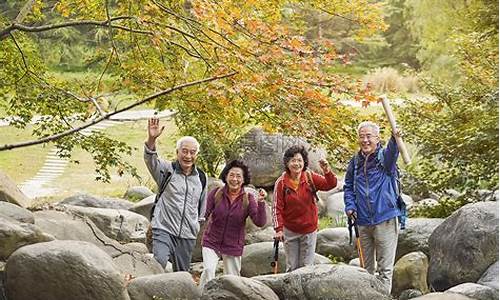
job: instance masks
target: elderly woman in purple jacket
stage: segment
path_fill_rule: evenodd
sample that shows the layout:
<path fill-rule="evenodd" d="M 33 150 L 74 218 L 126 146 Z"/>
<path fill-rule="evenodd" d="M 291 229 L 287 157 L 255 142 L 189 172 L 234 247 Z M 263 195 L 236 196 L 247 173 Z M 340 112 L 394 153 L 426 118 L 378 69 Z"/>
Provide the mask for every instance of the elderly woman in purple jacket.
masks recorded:
<path fill-rule="evenodd" d="M 241 257 L 243 250 L 245 238 L 245 225 L 247 217 L 250 217 L 254 224 L 260 227 L 264 226 L 266 222 L 266 209 L 265 202 L 266 192 L 260 188 L 258 195 L 258 199 L 256 202 L 252 193 L 245 193 L 244 186 L 250 182 L 250 176 L 248 168 L 244 163 L 238 160 L 233 160 L 225 166 L 220 176 L 224 186 L 212 190 L 207 197 L 206 218 L 208 223 L 204 232 L 202 243 L 203 266 L 204 268 L 200 281 L 200 288 L 202 291 L 206 283 L 215 277 L 216 266 L 221 256 L 223 260 L 224 274 L 240 275 L 241 265 Z"/>

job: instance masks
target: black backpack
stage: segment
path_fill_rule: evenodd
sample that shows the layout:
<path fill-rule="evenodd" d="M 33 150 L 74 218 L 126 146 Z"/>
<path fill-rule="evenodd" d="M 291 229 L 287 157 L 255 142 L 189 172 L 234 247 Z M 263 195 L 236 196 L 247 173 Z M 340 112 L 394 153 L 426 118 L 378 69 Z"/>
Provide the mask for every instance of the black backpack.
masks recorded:
<path fill-rule="evenodd" d="M 150 215 L 150 220 L 152 220 L 154 215 L 154 210 L 159 199 L 161 195 L 164 191 L 170 180 L 172 176 L 172 172 L 169 171 L 165 174 L 164 174 L 163 178 L 159 187 L 158 193 L 156 195 L 155 200 L 151 208 Z M 206 175 L 202 170 L 197 167 L 196 168 L 196 169 L 198 173 L 200 181 L 202 184 L 202 193 L 204 189 L 205 189 L 207 181 Z M 174 173 L 176 169 L 175 164 L 176 166 L 175 161 L 172 161 L 172 169 Z"/>

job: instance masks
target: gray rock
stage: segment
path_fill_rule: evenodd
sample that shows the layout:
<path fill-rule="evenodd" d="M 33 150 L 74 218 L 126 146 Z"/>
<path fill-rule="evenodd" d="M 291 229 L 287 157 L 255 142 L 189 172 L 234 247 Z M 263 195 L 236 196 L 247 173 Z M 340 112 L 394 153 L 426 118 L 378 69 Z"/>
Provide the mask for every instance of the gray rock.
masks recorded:
<path fill-rule="evenodd" d="M 498 292 L 499 286 L 499 262 L 497 261 L 488 267 L 488 269 L 483 273 L 481 277 L 477 282 L 479 284 L 483 285 L 488 286 L 497 290 Z"/>
<path fill-rule="evenodd" d="M 431 235 L 436 228 L 444 221 L 444 219 L 434 218 L 409 218 L 407 221 L 406 229 L 400 231 L 398 239 L 398 244 L 396 254 L 396 261 L 400 258 L 406 254 L 413 252 L 420 251 L 424 252 L 428 256 L 430 256 L 429 244 L 428 240 Z"/>
<path fill-rule="evenodd" d="M 149 188 L 142 186 L 135 186 L 128 188 L 123 197 L 125 199 L 130 200 L 134 202 L 139 201 L 154 194 Z"/>
<path fill-rule="evenodd" d="M 274 255 L 273 248 L 273 242 L 263 242 L 244 246 L 242 261 L 241 276 L 250 277 L 259 275 L 270 274 L 272 273 L 271 263 L 273 260 Z M 283 243 L 280 243 L 279 249 L 278 272 L 281 273 L 285 272 L 286 267 L 285 262 L 285 254 L 283 246 Z M 315 254 L 315 264 L 320 264 L 331 263 L 329 259 L 319 254 Z"/>
<path fill-rule="evenodd" d="M 135 204 L 129 210 L 145 217 L 149 220 L 150 220 L 151 212 L 152 207 L 154 203 L 156 195 L 154 194 L 152 195 L 147 197 Z"/>
<path fill-rule="evenodd" d="M 415 298 L 412 299 L 416 300 L 474 300 L 474 299 L 461 294 L 451 293 L 436 292 L 435 293 L 431 293 Z"/>
<path fill-rule="evenodd" d="M 133 207 L 133 203 L 126 200 L 120 199 L 102 199 L 91 195 L 85 194 L 76 194 L 78 195 L 71 196 L 66 198 L 58 204 L 69 205 L 88 207 L 101 208 L 120 209 L 127 210 Z"/>
<path fill-rule="evenodd" d="M 50 241 L 54 240 L 54 237 L 41 231 L 39 227 L 33 224 L 19 222 L 11 218 L 0 216 L 0 261 L 5 261 L 13 252 L 22 247 L 27 245 Z"/>
<path fill-rule="evenodd" d="M 301 268 L 289 273 L 282 274 L 253 277 L 253 279 L 258 280 L 269 286 L 281 299 L 293 300 L 310 299 L 360 300 L 369 299 L 392 299 L 384 293 L 385 289 L 381 282 L 373 275 L 361 268 L 340 264 L 331 265 L 327 264 L 320 264 Z"/>
<path fill-rule="evenodd" d="M 109 237 L 122 242 L 145 242 L 145 236 L 147 228 L 149 225 L 149 221 L 143 216 L 127 210 L 103 208 L 99 208 L 76 206 L 66 205 L 65 208 L 66 209 L 74 214 L 80 214 L 86 216 L 90 219 Z"/>
<path fill-rule="evenodd" d="M 35 219 L 35 224 L 43 231 L 52 235 L 57 239 L 62 240 L 75 240 L 88 242 L 95 245 L 107 253 L 113 258 L 116 268 L 124 274 L 130 274 L 135 277 L 162 273 L 163 269 L 159 263 L 150 255 L 143 252 L 144 248 L 137 250 L 135 245 L 131 247 L 123 245 L 105 235 L 89 218 L 80 215 L 71 215 L 70 212 L 66 213 L 55 211 L 39 211 L 34 213 Z"/>
<path fill-rule="evenodd" d="M 205 286 L 201 299 L 204 300 L 218 299 L 235 300 L 245 299 L 250 300 L 279 300 L 278 296 L 266 285 L 256 280 L 248 278 L 231 275 L 224 275 L 208 282 Z"/>
<path fill-rule="evenodd" d="M 136 278 L 131 281 L 128 286 L 128 290 L 131 300 L 150 300 L 155 298 L 158 299 L 184 299 L 188 300 L 193 299 L 197 299 L 202 295 L 188 272 L 177 272 L 175 273 L 153 275 Z"/>
<path fill-rule="evenodd" d="M 397 261 L 394 268 L 392 284 L 392 294 L 396 296 L 400 295 L 405 290 L 412 289 L 416 289 L 422 292 L 423 294 L 428 292 L 427 282 L 428 260 L 427 256 L 422 252 L 414 252 L 407 254 Z"/>
<path fill-rule="evenodd" d="M 423 294 L 420 290 L 412 289 L 407 289 L 402 292 L 399 297 L 398 300 L 406 300 L 418 297 L 423 295 Z"/>
<path fill-rule="evenodd" d="M 280 176 L 284 169 L 283 162 L 283 154 L 291 145 L 303 145 L 308 149 L 312 147 L 302 139 L 285 136 L 281 134 L 265 134 L 261 128 L 252 128 L 239 142 L 240 147 L 243 151 L 242 161 L 248 166 L 252 175 L 251 182 L 255 187 L 269 187 L 274 186 L 276 179 Z M 326 151 L 321 148 L 316 150 L 309 150 L 309 167 L 316 172 L 321 173 L 318 160 L 326 156 Z"/>
<path fill-rule="evenodd" d="M 124 287 L 124 278 L 114 267 L 111 257 L 94 245 L 89 243 L 76 241 L 53 241 L 26 246 L 18 250 L 9 257 L 6 266 L 6 292 L 9 300 L 41 299 L 48 300 L 70 299 L 75 300 L 92 299 L 96 300 L 121 299 L 125 300 L 129 299 L 127 292 Z"/>
<path fill-rule="evenodd" d="M 34 218 L 32 213 L 28 210 L 17 205 L 8 202 L 0 201 L 0 215 L 6 216 L 14 219 L 20 222 L 29 223 L 33 224 L 34 222 Z"/>
<path fill-rule="evenodd" d="M 31 201 L 17 186 L 13 180 L 0 170 L 0 201 L 12 203 L 20 206 L 26 208 L 31 205 Z"/>
<path fill-rule="evenodd" d="M 355 237 L 353 231 L 353 245 L 349 244 L 349 233 L 347 227 L 339 227 L 335 228 L 327 228 L 319 231 L 317 237 L 316 252 L 322 255 L 327 257 L 331 255 L 342 260 L 342 261 L 346 262 L 358 256 L 357 251 L 355 248 Z"/>
<path fill-rule="evenodd" d="M 498 261 L 499 239 L 498 235 L 499 225 L 499 202 L 479 202 L 466 205 L 456 211 L 434 230 L 429 239 L 430 255 L 429 281 L 436 290 L 441 291 L 461 283 L 477 281 L 490 265 Z"/>
<path fill-rule="evenodd" d="M 452 293 L 461 294 L 467 296 L 471 298 L 483 300 L 499 300 L 498 291 L 490 287 L 482 285 L 476 283 L 472 283 L 468 282 L 469 283 L 464 283 L 453 287 L 445 291 L 445 293 Z"/>
<path fill-rule="evenodd" d="M 270 226 L 263 229 L 256 231 L 251 232 L 246 235 L 245 239 L 245 243 L 246 245 L 258 243 L 263 242 L 268 242 L 273 241 L 273 239 L 275 232 L 271 225 Z"/>

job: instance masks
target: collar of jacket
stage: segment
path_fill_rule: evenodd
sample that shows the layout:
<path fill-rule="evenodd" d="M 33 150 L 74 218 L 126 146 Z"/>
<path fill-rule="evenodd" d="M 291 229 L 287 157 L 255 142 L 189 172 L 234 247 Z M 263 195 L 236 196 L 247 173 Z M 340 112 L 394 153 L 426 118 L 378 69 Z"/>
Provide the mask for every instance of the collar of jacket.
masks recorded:
<path fill-rule="evenodd" d="M 368 157 L 369 160 L 376 158 L 378 151 L 380 151 L 382 148 L 382 146 L 380 142 L 379 142 L 374 152 L 367 155 L 364 154 L 361 150 L 361 148 L 358 152 L 358 156 L 360 161 L 363 161 Z"/>
<path fill-rule="evenodd" d="M 176 173 L 180 174 L 184 173 L 182 171 L 182 168 L 178 160 L 175 160 L 174 163 L 174 168 Z M 193 165 L 190 176 L 197 175 L 195 176 L 199 175 L 197 169 L 197 168 L 195 164 L 193 164 Z"/>
<path fill-rule="evenodd" d="M 294 188 L 291 182 L 291 178 L 288 172 L 286 170 L 283 174 L 283 181 L 286 186 L 292 189 L 294 189 Z M 303 170 L 301 173 L 299 182 L 299 186 L 303 185 L 302 184 L 307 182 L 305 171 Z"/>
<path fill-rule="evenodd" d="M 223 193 L 224 197 L 230 198 L 229 197 L 229 192 L 227 184 L 226 183 L 223 187 Z M 244 190 L 244 186 L 241 186 L 240 190 L 236 198 L 237 199 L 238 199 L 243 195 L 245 191 Z"/>

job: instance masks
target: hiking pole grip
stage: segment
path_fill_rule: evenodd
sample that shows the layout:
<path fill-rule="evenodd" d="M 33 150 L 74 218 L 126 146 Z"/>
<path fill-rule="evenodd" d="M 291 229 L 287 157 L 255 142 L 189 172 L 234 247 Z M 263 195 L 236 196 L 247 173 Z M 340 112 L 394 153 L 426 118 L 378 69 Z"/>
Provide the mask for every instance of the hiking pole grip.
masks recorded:
<path fill-rule="evenodd" d="M 393 132 L 397 130 L 396 121 L 390 105 L 389 101 L 385 95 L 382 95 L 380 98 L 382 102 L 383 107 L 390 124 Z M 395 136 L 396 142 L 397 144 L 402 157 L 405 164 L 409 164 L 411 161 L 408 153 L 404 143 L 401 137 L 399 136 Z"/>

